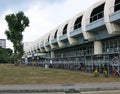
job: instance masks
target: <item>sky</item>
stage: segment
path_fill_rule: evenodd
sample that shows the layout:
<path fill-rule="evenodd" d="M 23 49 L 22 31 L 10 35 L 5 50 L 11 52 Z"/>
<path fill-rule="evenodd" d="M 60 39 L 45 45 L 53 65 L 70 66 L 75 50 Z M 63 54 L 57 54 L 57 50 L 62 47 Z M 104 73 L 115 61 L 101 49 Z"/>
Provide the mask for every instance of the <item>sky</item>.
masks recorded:
<path fill-rule="evenodd" d="M 29 42 L 34 41 L 38 39 L 55 28 L 59 25 L 66 21 L 67 20 L 71 18 L 77 14 L 83 11 L 84 11 L 92 5 L 101 0 L 0 0 L 0 39 L 7 39 L 6 35 L 3 33 L 8 29 L 7 22 L 5 20 L 5 15 L 11 14 L 14 13 L 18 13 L 19 11 L 23 11 L 26 17 L 27 16 L 29 18 L 30 22 L 29 27 L 27 27 L 23 33 L 24 39 L 23 37 L 23 42 Z M 7 40 L 6 43 L 6 47 L 9 48 L 13 48 L 11 42 Z"/>

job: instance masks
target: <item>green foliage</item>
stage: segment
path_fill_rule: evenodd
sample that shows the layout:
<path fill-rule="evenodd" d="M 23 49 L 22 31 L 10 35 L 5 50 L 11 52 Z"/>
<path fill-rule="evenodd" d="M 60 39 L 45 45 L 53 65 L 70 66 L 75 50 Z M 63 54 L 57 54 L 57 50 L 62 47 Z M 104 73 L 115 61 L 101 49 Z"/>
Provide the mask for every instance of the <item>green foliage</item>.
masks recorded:
<path fill-rule="evenodd" d="M 24 53 L 23 48 L 23 42 L 22 44 L 23 37 L 22 33 L 25 29 L 28 25 L 29 27 L 29 21 L 28 17 L 25 16 L 23 12 L 19 12 L 16 14 L 12 14 L 6 15 L 5 20 L 6 20 L 8 24 L 8 29 L 10 30 L 6 30 L 5 33 L 7 37 L 7 39 L 11 41 L 13 43 L 14 53 L 18 55 L 19 55 L 20 58 L 23 54 Z"/>
<path fill-rule="evenodd" d="M 8 49 L 0 48 L 0 63 L 8 63 L 9 60 L 10 62 L 10 58 L 12 54 L 12 50 L 10 49 Z"/>

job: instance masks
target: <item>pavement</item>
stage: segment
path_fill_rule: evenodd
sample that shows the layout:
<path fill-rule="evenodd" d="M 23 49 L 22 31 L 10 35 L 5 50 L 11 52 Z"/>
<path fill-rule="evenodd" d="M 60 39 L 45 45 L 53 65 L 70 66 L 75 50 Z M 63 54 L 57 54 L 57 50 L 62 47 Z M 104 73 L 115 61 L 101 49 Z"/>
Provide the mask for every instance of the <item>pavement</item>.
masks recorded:
<path fill-rule="evenodd" d="M 108 83 L 104 82 L 106 83 L 87 83 L 73 84 L 69 83 L 71 84 L 48 84 L 32 85 L 27 84 L 29 85 L 0 85 L 0 93 L 38 93 L 45 92 L 43 93 L 48 92 L 81 92 L 96 91 L 101 91 L 116 90 L 120 90 L 120 82 L 106 82 Z"/>

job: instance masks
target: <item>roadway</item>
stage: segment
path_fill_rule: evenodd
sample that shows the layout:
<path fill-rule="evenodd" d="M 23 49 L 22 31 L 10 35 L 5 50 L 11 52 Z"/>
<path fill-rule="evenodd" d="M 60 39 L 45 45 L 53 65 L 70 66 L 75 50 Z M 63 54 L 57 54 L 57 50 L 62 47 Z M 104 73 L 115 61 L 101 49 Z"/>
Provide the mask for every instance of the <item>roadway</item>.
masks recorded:
<path fill-rule="evenodd" d="M 93 93 L 100 92 L 98 93 L 97 94 L 107 94 L 107 91 L 112 91 L 114 90 L 116 91 L 120 90 L 120 82 L 106 82 L 104 83 L 88 83 L 72 84 L 51 84 L 35 85 L 0 85 L 0 94 L 2 93 L 6 94 L 4 93 L 8 94 L 7 93 L 11 94 L 14 93 L 20 94 L 19 93 L 25 94 L 29 93 L 28 94 L 30 93 L 33 94 L 31 93 L 36 94 L 43 94 L 44 91 L 44 94 L 66 94 L 63 92 L 78 92 L 80 94 L 79 92 L 82 92 L 83 94 L 89 94 L 87 93 L 95 94 Z M 100 93 L 101 92 L 99 91 L 104 91 L 103 93 Z M 104 93 L 105 92 L 106 90 L 106 93 Z M 120 92 L 118 93 L 120 94 Z M 53 93 L 54 92 L 56 93 Z M 115 91 L 114 93 L 115 94 Z M 117 92 L 116 93 L 117 94 Z"/>

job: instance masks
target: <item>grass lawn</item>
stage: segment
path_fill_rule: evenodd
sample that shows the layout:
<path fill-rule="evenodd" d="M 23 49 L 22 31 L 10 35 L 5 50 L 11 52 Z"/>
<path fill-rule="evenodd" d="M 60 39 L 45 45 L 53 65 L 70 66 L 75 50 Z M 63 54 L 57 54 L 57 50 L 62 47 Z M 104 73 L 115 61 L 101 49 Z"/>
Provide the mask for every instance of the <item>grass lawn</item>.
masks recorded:
<path fill-rule="evenodd" d="M 120 78 L 116 78 L 110 77 L 106 78 L 103 76 L 102 76 L 95 78 L 93 75 L 93 74 L 78 72 L 62 70 L 52 69 L 45 69 L 40 67 L 28 66 L 17 66 L 6 64 L 0 64 L 0 84 L 58 84 L 75 83 L 85 83 L 90 82 L 88 83 L 97 82 L 119 82 L 120 80 Z"/>

